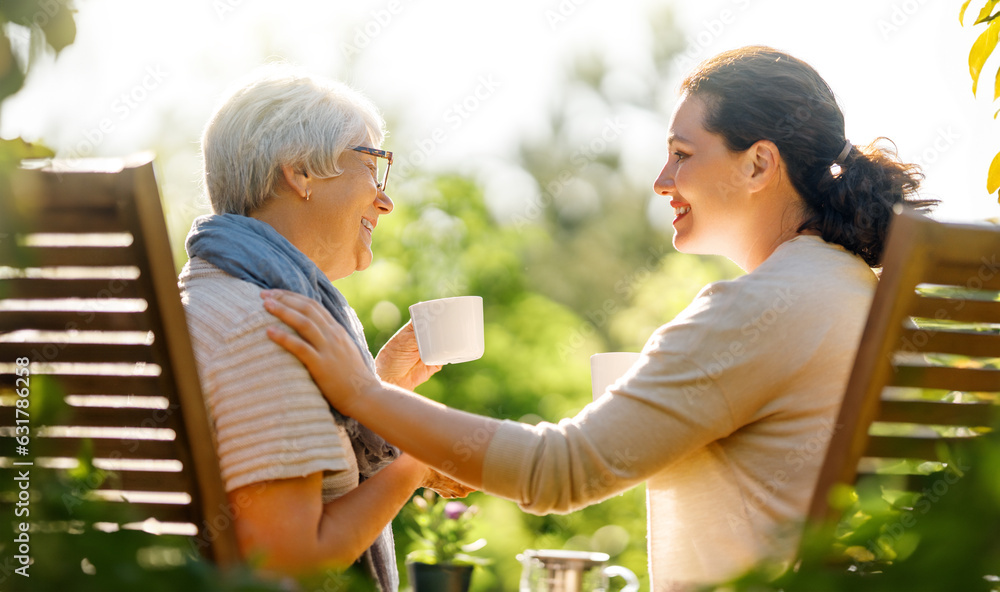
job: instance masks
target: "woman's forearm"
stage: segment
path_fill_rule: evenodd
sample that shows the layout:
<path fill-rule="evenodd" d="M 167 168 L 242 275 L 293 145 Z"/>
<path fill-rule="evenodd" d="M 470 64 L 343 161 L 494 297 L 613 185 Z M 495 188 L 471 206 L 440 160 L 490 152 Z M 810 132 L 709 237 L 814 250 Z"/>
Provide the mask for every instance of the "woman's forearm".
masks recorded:
<path fill-rule="evenodd" d="M 414 458 L 404 455 L 353 490 L 331 502 L 324 504 L 317 534 L 317 548 L 321 557 L 334 559 L 335 564 L 349 564 L 358 558 L 375 540 L 383 529 L 409 500 L 424 478 L 427 468 Z"/>
<path fill-rule="evenodd" d="M 363 396 L 352 397 L 349 408 L 341 410 L 375 431 L 408 454 L 474 488 L 482 488 L 482 469 L 486 452 L 493 435 L 500 426 L 500 421 L 453 409 L 393 385 L 373 381 L 364 387 Z"/>
<path fill-rule="evenodd" d="M 346 567 L 360 557 L 408 500 L 427 475 L 428 468 L 412 457 L 403 455 L 387 467 L 344 495 L 324 505 L 321 500 L 323 475 L 319 472 L 302 477 L 255 483 L 230 492 L 230 501 L 237 510 L 235 528 L 241 551 L 245 557 L 261 556 L 262 568 L 292 574 L 314 571 L 324 566 Z"/>

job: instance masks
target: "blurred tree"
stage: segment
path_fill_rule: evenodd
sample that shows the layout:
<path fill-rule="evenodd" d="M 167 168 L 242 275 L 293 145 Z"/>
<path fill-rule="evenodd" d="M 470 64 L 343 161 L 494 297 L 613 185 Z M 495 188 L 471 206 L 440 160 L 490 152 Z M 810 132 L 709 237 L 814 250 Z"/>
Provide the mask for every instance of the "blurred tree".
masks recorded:
<path fill-rule="evenodd" d="M 39 53 L 50 52 L 57 54 L 74 41 L 76 33 L 74 11 L 66 0 L 50 0 L 46 2 L 35 0 L 1 0 L 0 5 L 0 76 L 0 110 L 4 100 L 19 92 L 29 71 Z M 54 153 L 42 146 L 26 144 L 21 138 L 9 139 L 0 139 L 0 191 L 9 191 L 8 180 L 9 171 L 25 158 L 47 157 Z M 11 34 L 16 34 L 27 42 L 20 49 L 12 43 Z"/>
<path fill-rule="evenodd" d="M 561 359 L 557 345 L 569 341 L 584 321 L 580 315 L 530 287 L 522 262 L 535 234 L 504 226 L 493 219 L 483 200 L 482 189 L 469 179 L 447 175 L 400 184 L 395 195 L 397 209 L 379 223 L 375 262 L 368 270 L 336 283 L 358 312 L 368 331 L 369 344 L 375 352 L 407 318 L 405 307 L 420 300 L 464 294 L 483 294 L 487 348 L 482 360 L 449 366 L 419 388 L 421 393 L 455 407 L 500 418 L 519 419 L 533 423 L 544 419 L 555 421 L 583 407 L 590 394 L 589 369 L 585 361 Z M 515 556 L 526 548 L 600 547 L 611 552 L 639 574 L 645 571 L 644 493 L 638 488 L 612 500 L 571 515 L 538 517 L 523 513 L 512 503 L 475 493 L 472 500 L 482 508 L 473 538 L 484 537 L 490 542 L 478 555 L 490 557 L 494 563 L 490 568 L 478 569 L 473 581 L 474 590 L 515 590 L 520 569 Z M 410 541 L 403 528 L 396 528 L 400 562 Z M 594 339 L 584 351 L 597 351 L 600 343 Z M 602 537 L 593 536 L 604 527 Z"/>
<path fill-rule="evenodd" d="M 0 21 L 5 26 L 0 29 L 0 102 L 21 89 L 29 69 L 39 52 L 53 51 L 57 54 L 74 41 L 76 33 L 74 11 L 66 0 L 51 0 L 44 2 L 36 0 L 2 0 L 0 4 Z M 8 33 L 12 30 L 27 34 L 28 53 L 18 52 L 13 47 Z"/>
<path fill-rule="evenodd" d="M 629 152 L 623 141 L 624 121 L 668 120 L 673 100 L 663 82 L 671 76 L 682 38 L 670 9 L 658 8 L 647 19 L 654 45 L 648 56 L 638 56 L 626 66 L 609 64 L 598 49 L 577 59 L 552 103 L 550 134 L 523 143 L 519 152 L 520 166 L 535 179 L 540 196 L 512 218 L 515 228 L 541 233 L 538 240 L 532 241 L 525 255 L 529 283 L 544 294 L 578 312 L 589 324 L 582 332 L 595 335 L 609 348 L 638 350 L 655 327 L 671 319 L 680 308 L 645 307 L 646 324 L 632 332 L 616 331 L 613 319 L 630 307 L 633 296 L 655 277 L 664 257 L 673 252 L 669 235 L 651 225 L 648 213 L 653 196 L 652 187 L 658 168 L 637 179 L 622 166 Z M 738 268 L 714 259 L 701 258 L 713 271 L 700 277 L 709 281 L 738 274 Z M 578 348 L 564 348 L 563 356 L 574 354 Z M 671 280 L 685 282 L 684 278 L 671 274 Z M 685 306 L 691 297 L 680 298 Z"/>

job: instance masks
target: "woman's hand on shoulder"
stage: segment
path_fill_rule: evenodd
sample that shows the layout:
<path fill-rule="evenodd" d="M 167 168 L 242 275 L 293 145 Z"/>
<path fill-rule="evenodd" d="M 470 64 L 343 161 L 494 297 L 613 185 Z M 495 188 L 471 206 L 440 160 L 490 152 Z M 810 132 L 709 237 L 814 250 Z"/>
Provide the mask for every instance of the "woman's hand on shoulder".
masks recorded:
<path fill-rule="evenodd" d="M 383 347 L 376 358 L 376 368 L 379 376 L 382 380 L 410 390 L 414 389 L 440 370 L 442 366 L 428 366 L 421 361 L 412 321 L 408 321 Z"/>
<path fill-rule="evenodd" d="M 265 290 L 261 292 L 265 309 L 298 333 L 293 334 L 277 326 L 268 327 L 267 334 L 270 339 L 283 347 L 302 361 L 329 402 L 342 413 L 348 415 L 352 403 L 369 388 L 376 388 L 380 386 L 379 378 L 371 373 L 357 346 L 344 327 L 339 324 L 321 304 L 303 295 L 283 290 Z"/>

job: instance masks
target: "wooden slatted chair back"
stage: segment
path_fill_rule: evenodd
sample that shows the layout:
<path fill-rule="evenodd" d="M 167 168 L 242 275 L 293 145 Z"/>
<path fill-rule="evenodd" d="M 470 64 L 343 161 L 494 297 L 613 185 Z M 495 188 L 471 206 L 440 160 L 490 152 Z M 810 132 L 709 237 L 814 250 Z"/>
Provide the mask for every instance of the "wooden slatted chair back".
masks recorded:
<path fill-rule="evenodd" d="M 810 519 L 817 524 L 832 518 L 828 495 L 840 484 L 853 485 L 861 478 L 873 479 L 894 490 L 921 492 L 948 475 L 948 483 L 955 482 L 962 445 L 995 425 L 1000 394 L 1000 226 L 942 223 L 905 211 L 894 216 L 884 258 L 884 268 L 810 508 Z"/>
<path fill-rule="evenodd" d="M 229 520 L 217 456 L 197 375 L 152 163 L 146 158 L 137 162 L 109 161 L 54 162 L 40 168 L 19 170 L 12 179 L 11 194 L 0 198 L 0 405 L 1 425 L 13 434 L 18 419 L 38 420 L 39 404 L 17 409 L 18 389 L 32 399 L 43 384 L 65 408 L 49 425 L 33 424 L 27 457 L 11 445 L 0 458 L 3 488 L 12 487 L 15 464 L 30 459 L 32 472 L 73 470 L 81 458 L 92 457 L 94 467 L 108 472 L 109 477 L 81 494 L 73 504 L 87 503 L 87 516 L 101 516 L 106 507 L 113 523 L 125 504 L 136 522 L 117 526 L 198 537 L 191 542 L 218 565 L 234 565 L 240 558 Z M 17 363 L 28 361 L 29 385 Z"/>

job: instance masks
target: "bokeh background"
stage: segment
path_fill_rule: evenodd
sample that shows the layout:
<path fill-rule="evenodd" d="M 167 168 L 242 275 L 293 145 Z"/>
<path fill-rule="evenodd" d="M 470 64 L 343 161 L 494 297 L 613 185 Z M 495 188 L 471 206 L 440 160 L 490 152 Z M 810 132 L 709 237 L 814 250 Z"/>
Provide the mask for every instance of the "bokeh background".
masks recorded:
<path fill-rule="evenodd" d="M 469 411 L 530 422 L 557 421 L 580 410 L 590 399 L 589 355 L 603 351 L 638 351 L 654 328 L 672 319 L 706 283 L 740 274 L 726 259 L 680 255 L 670 247 L 672 209 L 652 192 L 653 181 L 667 157 L 666 132 L 680 77 L 697 62 L 722 50 L 748 44 L 774 45 L 812 63 L 834 88 L 846 113 L 848 137 L 859 145 L 884 135 L 896 142 L 902 159 L 921 164 L 926 174 L 924 193 L 943 200 L 936 217 L 975 221 L 1000 215 L 997 199 L 986 192 L 986 170 L 1000 143 L 990 98 L 972 96 L 967 54 L 977 32 L 958 23 L 959 2 L 931 0 L 851 0 L 833 3 L 786 0 L 558 0 L 470 3 L 451 0 L 308 1 L 220 0 L 77 0 L 76 40 L 56 57 L 31 46 L 26 30 L 6 29 L 13 44 L 33 62 L 24 89 L 2 105 L 0 135 L 42 142 L 64 157 L 117 156 L 153 150 L 177 266 L 184 264 L 183 240 L 193 218 L 210 211 L 200 186 L 199 138 L 204 124 L 224 93 L 263 62 L 287 61 L 363 90 L 383 111 L 391 132 L 384 147 L 396 153 L 389 189 L 397 209 L 378 226 L 373 267 L 338 283 L 363 320 L 373 352 L 406 320 L 413 301 L 463 294 L 480 294 L 486 302 L 486 355 L 479 361 L 447 367 L 419 390 L 422 394 Z M 479 554 L 494 560 L 474 578 L 474 590 L 513 590 L 521 570 L 515 555 L 528 547 L 602 550 L 646 580 L 645 493 L 641 487 L 572 515 L 539 517 L 524 514 L 512 503 L 476 493 L 478 535 L 490 541 Z M 400 517 L 396 522 L 401 567 L 409 542 Z"/>

